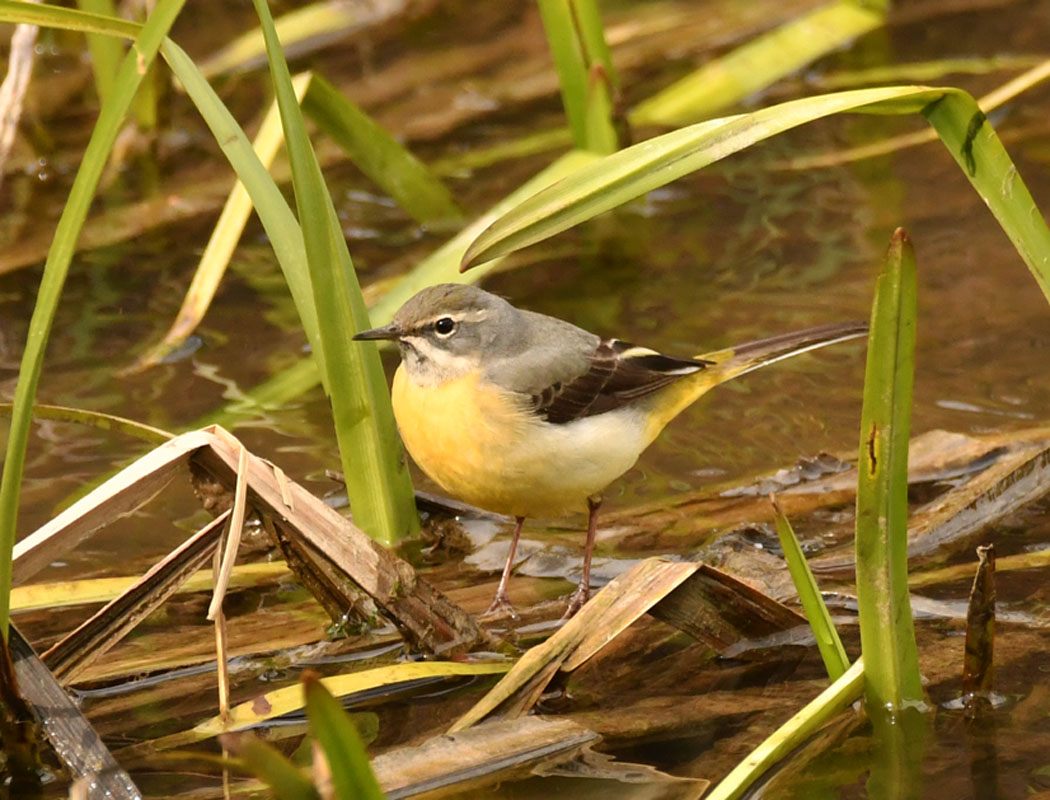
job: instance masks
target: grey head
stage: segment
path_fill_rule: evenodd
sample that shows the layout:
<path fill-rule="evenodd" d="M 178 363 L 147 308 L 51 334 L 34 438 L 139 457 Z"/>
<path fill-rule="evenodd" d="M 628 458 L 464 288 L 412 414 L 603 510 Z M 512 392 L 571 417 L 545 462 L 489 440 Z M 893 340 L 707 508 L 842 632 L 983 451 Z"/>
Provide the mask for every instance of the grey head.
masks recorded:
<path fill-rule="evenodd" d="M 355 340 L 396 340 L 406 369 L 416 384 L 435 385 L 475 372 L 511 391 L 528 392 L 543 388 L 554 378 L 579 371 L 597 345 L 599 338 L 559 319 L 517 309 L 502 298 L 473 286 L 457 284 L 439 284 L 424 289 L 408 300 L 396 313 L 390 324 L 357 334 Z"/>

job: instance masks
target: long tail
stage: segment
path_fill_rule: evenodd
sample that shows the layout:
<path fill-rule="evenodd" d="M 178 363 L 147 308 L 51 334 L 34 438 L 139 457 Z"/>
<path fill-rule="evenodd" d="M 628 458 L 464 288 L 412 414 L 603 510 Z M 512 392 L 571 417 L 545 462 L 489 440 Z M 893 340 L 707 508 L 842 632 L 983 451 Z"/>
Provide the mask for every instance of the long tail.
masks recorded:
<path fill-rule="evenodd" d="M 709 363 L 706 368 L 672 385 L 654 396 L 655 407 L 650 424 L 650 437 L 655 438 L 667 423 L 711 389 L 730 380 L 763 367 L 794 356 L 833 344 L 865 336 L 869 326 L 863 322 L 855 321 L 821 326 L 750 342 L 734 347 L 703 354 L 694 358 Z"/>

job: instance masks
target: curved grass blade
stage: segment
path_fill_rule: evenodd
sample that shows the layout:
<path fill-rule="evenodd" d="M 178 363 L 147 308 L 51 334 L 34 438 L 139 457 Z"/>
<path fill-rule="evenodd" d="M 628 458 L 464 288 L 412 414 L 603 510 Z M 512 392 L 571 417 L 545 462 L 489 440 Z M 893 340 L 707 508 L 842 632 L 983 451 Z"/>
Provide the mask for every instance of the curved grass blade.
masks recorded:
<path fill-rule="evenodd" d="M 739 764 L 708 794 L 704 796 L 706 800 L 735 800 L 743 796 L 749 787 L 782 758 L 796 748 L 833 716 L 853 702 L 862 694 L 865 680 L 865 670 L 862 658 L 858 659 L 841 677 L 792 717 L 753 751 Z"/>
<path fill-rule="evenodd" d="M 866 695 L 874 709 L 894 711 L 924 700 L 907 582 L 908 448 L 913 383 L 916 307 L 916 270 L 913 250 L 905 232 L 899 228 L 893 236 L 883 269 L 877 282 L 870 327 L 861 426 L 856 521 L 856 584 L 862 650 L 867 668 Z"/>
<path fill-rule="evenodd" d="M 1050 230 L 993 129 L 970 95 L 958 89 L 907 86 L 857 90 L 794 100 L 748 114 L 700 123 L 651 139 L 604 158 L 529 199 L 497 221 L 472 244 L 464 258 L 464 269 L 542 240 L 779 133 L 834 114 L 857 112 L 899 114 L 921 112 L 929 121 L 1022 256 L 1046 297 L 1050 301 Z"/>
<path fill-rule="evenodd" d="M 383 128 L 325 79 L 314 74 L 302 103 L 303 111 L 346 152 L 357 167 L 375 183 L 389 193 L 408 214 L 421 223 L 439 226 L 448 226 L 462 222 L 462 213 L 446 186 L 418 159 Z"/>
<path fill-rule="evenodd" d="M 315 676 L 306 673 L 303 677 L 303 689 L 311 734 L 324 752 L 334 789 L 334 800 L 384 800 L 384 795 L 371 768 L 365 748 L 355 727 L 340 704 Z"/>
<path fill-rule="evenodd" d="M 278 800 L 321 800 L 321 796 L 310 779 L 275 747 L 250 734 L 237 735 L 230 734 L 220 737 L 221 745 L 236 757 L 239 767 L 244 771 L 256 777 L 268 786 Z"/>
<path fill-rule="evenodd" d="M 37 24 L 41 27 L 52 27 L 78 31 L 87 34 L 99 34 L 133 40 L 139 35 L 143 26 L 129 20 L 49 5 L 31 3 L 24 0 L 0 0 L 0 22 Z"/>
<path fill-rule="evenodd" d="M 100 102 L 105 102 L 110 96 L 123 53 L 121 44 L 108 36 L 96 34 L 88 34 L 86 38 L 91 58 L 91 63 L 96 89 Z M 106 17 L 118 17 L 114 0 L 76 0 L 80 10 Z"/>
<path fill-rule="evenodd" d="M 558 77 L 563 104 L 576 147 L 600 153 L 614 152 L 617 145 L 617 137 L 612 121 L 611 83 L 614 79 L 609 51 L 605 42 L 596 0 L 539 0 L 539 9 Z"/>
<path fill-rule="evenodd" d="M 821 57 L 840 48 L 884 23 L 886 13 L 853 0 L 839 0 L 813 10 L 747 43 L 680 80 L 638 105 L 629 115 L 633 125 L 678 125 L 698 120 L 729 106 L 795 72 Z"/>
<path fill-rule="evenodd" d="M 819 651 L 832 682 L 844 674 L 849 667 L 849 660 L 820 591 L 789 521 L 780 508 L 774 495 L 769 497 L 773 506 L 776 530 L 783 550 L 788 569 L 799 596 L 805 615 L 813 631 Z"/>
<path fill-rule="evenodd" d="M 32 415 L 35 419 L 46 419 L 80 424 L 103 430 L 115 431 L 152 444 L 159 444 L 172 438 L 174 434 L 164 430 L 120 416 L 72 407 L 44 404 L 33 404 Z M 0 416 L 11 416 L 14 405 L 7 403 L 0 403 Z"/>
<path fill-rule="evenodd" d="M 49 252 L 30 324 L 15 393 L 12 417 L 0 489 L 0 631 L 6 641 L 8 633 L 9 601 L 12 573 L 11 559 L 16 533 L 18 505 L 34 399 L 42 370 L 44 354 L 57 307 L 79 235 L 118 132 L 147 68 L 151 64 L 185 0 L 160 0 L 123 61 L 108 102 L 103 104 L 63 211 Z"/>
<path fill-rule="evenodd" d="M 283 125 L 317 315 L 337 439 L 355 522 L 377 540 L 390 544 L 415 534 L 419 524 L 408 470 L 394 422 L 385 376 L 375 346 L 357 347 L 351 340 L 351 332 L 365 329 L 371 324 L 339 222 L 310 141 L 266 0 L 253 0 L 267 44 L 272 79 Z"/>
<path fill-rule="evenodd" d="M 275 20 L 277 36 L 284 44 L 288 57 L 295 57 L 300 53 L 349 36 L 358 31 L 381 24 L 403 12 L 408 4 L 402 0 L 377 3 L 348 3 L 341 0 L 323 0 L 290 11 Z M 225 73 L 250 70 L 266 64 L 266 47 L 262 31 L 257 28 L 241 35 L 210 57 L 200 62 L 202 73 L 209 78 Z"/>
<path fill-rule="evenodd" d="M 226 720 L 217 715 L 202 722 L 191 729 L 137 744 L 123 750 L 123 754 L 143 755 L 186 746 L 212 738 L 224 733 L 249 729 L 284 715 L 301 711 L 304 706 L 303 693 L 298 685 L 293 684 L 258 696 L 249 701 L 232 707 Z M 411 684 L 418 681 L 469 676 L 482 676 L 502 674 L 510 669 L 512 662 L 458 662 L 435 661 L 398 663 L 325 678 L 321 681 L 329 692 L 338 697 L 359 693 L 366 693 L 379 688 Z"/>

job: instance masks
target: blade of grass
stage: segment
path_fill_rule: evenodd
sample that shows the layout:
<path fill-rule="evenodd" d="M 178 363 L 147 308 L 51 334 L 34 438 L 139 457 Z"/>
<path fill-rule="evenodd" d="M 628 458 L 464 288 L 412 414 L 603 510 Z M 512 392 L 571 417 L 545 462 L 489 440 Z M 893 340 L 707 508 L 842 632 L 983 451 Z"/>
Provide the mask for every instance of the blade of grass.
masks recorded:
<path fill-rule="evenodd" d="M 33 404 L 42 369 L 47 342 L 79 233 L 82 228 L 111 149 L 143 76 L 186 0 L 160 0 L 122 63 L 109 102 L 103 104 L 57 227 L 45 266 L 27 337 L 14 398 L 14 405 L 0 489 L 0 632 L 6 640 L 9 620 L 9 598 L 12 576 L 11 558 L 16 536 L 19 496 L 29 435 Z"/>
<path fill-rule="evenodd" d="M 231 735 L 219 737 L 223 748 L 229 751 L 238 759 L 240 767 L 246 772 L 256 777 L 268 786 L 278 800 L 321 800 L 319 793 L 305 773 L 298 768 L 273 746 L 250 734 Z"/>
<path fill-rule="evenodd" d="M 100 34 L 134 40 L 139 34 L 142 28 L 140 24 L 117 17 L 112 17 L 50 5 L 29 3 L 22 0 L 0 0 L 0 21 L 4 22 L 36 24 L 42 27 L 51 27 L 78 31 L 87 34 Z"/>
<path fill-rule="evenodd" d="M 907 463 L 913 381 L 916 307 L 915 259 L 909 239 L 901 228 L 893 236 L 882 272 L 878 278 L 872 312 L 862 412 L 856 519 L 856 584 L 862 650 L 866 665 L 866 694 L 872 708 L 894 711 L 923 698 L 907 581 Z"/>
<path fill-rule="evenodd" d="M 308 673 L 303 675 L 303 689 L 311 734 L 322 748 L 330 770 L 337 800 L 384 800 L 384 795 L 371 768 L 365 748 L 355 727 L 340 704 L 314 675 Z"/>
<path fill-rule="evenodd" d="M 617 137 L 612 123 L 610 87 L 613 75 L 608 48 L 605 42 L 596 0 L 539 0 L 539 8 L 558 77 L 563 104 L 575 144 L 578 148 L 600 153 L 613 152 L 616 148 Z"/>
<path fill-rule="evenodd" d="M 91 63 L 96 89 L 100 102 L 104 103 L 110 96 L 123 53 L 121 43 L 108 36 L 89 33 L 86 38 L 91 58 Z M 106 17 L 119 17 L 114 0 L 77 0 L 77 5 L 80 10 Z"/>
<path fill-rule="evenodd" d="M 958 89 L 908 86 L 853 90 L 790 101 L 748 114 L 704 122 L 668 133 L 603 158 L 522 203 L 491 226 L 472 244 L 463 260 L 465 268 L 533 244 L 752 145 L 800 125 L 839 113 L 866 112 L 897 114 L 923 112 L 1017 248 L 1043 292 L 1050 302 L 1050 230 L 997 136 L 971 96 Z"/>
<path fill-rule="evenodd" d="M 633 125 L 676 125 L 698 120 L 735 104 L 883 24 L 885 17 L 884 13 L 851 0 L 840 0 L 820 7 L 776 29 L 754 39 L 680 80 L 639 104 L 629 115 Z"/>
<path fill-rule="evenodd" d="M 383 369 L 375 346 L 355 347 L 349 333 L 369 327 L 368 314 L 331 198 L 306 132 L 301 110 L 295 98 L 288 69 L 266 0 L 253 0 L 267 45 L 272 79 L 282 119 L 318 319 L 335 427 L 352 512 L 358 525 L 376 539 L 390 545 L 417 532 L 418 522 L 410 478 L 393 417 Z"/>
<path fill-rule="evenodd" d="M 276 19 L 275 24 L 278 38 L 284 43 L 288 57 L 293 57 L 313 42 L 333 41 L 350 35 L 354 32 L 380 24 L 404 11 L 408 4 L 401 0 L 379 3 L 347 3 L 340 0 L 323 0 L 290 11 Z M 250 70 L 266 63 L 266 48 L 262 32 L 257 28 L 241 35 L 210 57 L 199 63 L 204 76 L 211 78 L 223 73 Z"/>
<path fill-rule="evenodd" d="M 786 563 L 807 619 L 813 631 L 819 651 L 832 682 L 841 677 L 849 667 L 849 660 L 818 586 L 789 521 L 780 508 L 773 494 L 769 497 L 773 506 L 776 530 L 783 550 Z"/>
<path fill-rule="evenodd" d="M 445 185 L 418 159 L 382 127 L 321 76 L 314 74 L 302 104 L 303 111 L 348 154 L 356 166 L 373 181 L 391 195 L 405 211 L 418 221 L 425 224 L 445 226 L 461 222 L 462 214 Z"/>
<path fill-rule="evenodd" d="M 865 670 L 862 658 L 858 659 L 842 676 L 779 728 L 756 748 L 725 777 L 710 793 L 704 796 L 706 800 L 735 800 L 743 796 L 749 787 L 781 759 L 796 748 L 833 716 L 853 702 L 861 695 L 864 685 Z"/>

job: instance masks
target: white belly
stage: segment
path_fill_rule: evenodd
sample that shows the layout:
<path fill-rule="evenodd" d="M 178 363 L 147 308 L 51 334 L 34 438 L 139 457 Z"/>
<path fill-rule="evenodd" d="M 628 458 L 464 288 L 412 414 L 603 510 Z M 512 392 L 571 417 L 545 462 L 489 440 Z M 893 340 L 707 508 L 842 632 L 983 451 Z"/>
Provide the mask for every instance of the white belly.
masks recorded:
<path fill-rule="evenodd" d="M 647 443 L 643 437 L 644 421 L 636 411 L 618 410 L 562 424 L 540 423 L 529 427 L 518 447 L 505 454 L 504 461 L 507 481 L 521 489 L 513 493 L 513 508 L 504 512 L 525 516 L 550 514 L 570 510 L 583 510 L 588 497 L 598 494 L 633 466 Z"/>

